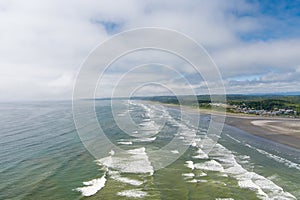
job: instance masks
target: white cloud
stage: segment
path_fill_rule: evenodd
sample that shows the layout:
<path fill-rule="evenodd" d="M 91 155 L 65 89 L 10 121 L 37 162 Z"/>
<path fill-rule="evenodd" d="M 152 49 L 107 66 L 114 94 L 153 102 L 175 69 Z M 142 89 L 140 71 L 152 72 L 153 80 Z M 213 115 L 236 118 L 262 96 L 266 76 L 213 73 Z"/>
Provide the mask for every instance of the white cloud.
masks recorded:
<path fill-rule="evenodd" d="M 284 71 L 291 71 L 296 70 L 300 62 L 299 51 L 300 53 L 300 39 L 291 39 L 289 40 L 281 40 L 265 42 L 245 43 L 240 43 L 229 48 L 225 50 L 222 50 L 213 54 L 213 56 L 218 64 L 224 68 L 223 75 L 236 75 L 250 73 L 264 73 L 269 70 Z"/>
<path fill-rule="evenodd" d="M 1 100 L 13 100 L 17 95 L 19 99 L 70 99 L 73 87 L 74 78 L 83 60 L 94 47 L 108 38 L 114 33 L 133 28 L 151 26 L 174 29 L 184 33 L 194 38 L 206 47 L 218 65 L 225 79 L 241 76 L 256 75 L 262 77 L 257 84 L 242 85 L 239 91 L 250 92 L 264 84 L 265 88 L 272 87 L 288 90 L 295 90 L 295 85 L 299 85 L 299 81 L 293 72 L 299 73 L 300 59 L 299 55 L 300 49 L 300 38 L 280 38 L 263 41 L 256 40 L 242 41 L 238 35 L 249 34 L 264 30 L 269 23 L 281 23 L 269 16 L 265 17 L 261 15 L 258 4 L 251 4 L 246 1 L 232 1 L 214 0 L 210 1 L 156 0 L 152 1 L 128 0 L 113 1 L 83 0 L 68 1 L 64 0 L 50 0 L 40 1 L 26 0 L 20 1 L 14 0 L 0 1 L 0 99 Z M 182 62 L 177 62 L 178 66 L 182 65 L 182 73 L 188 73 L 192 71 Z M 227 84 L 228 90 L 233 91 L 238 85 Z M 194 87 L 204 84 L 200 81 L 195 83 Z M 294 83 L 288 83 L 291 78 Z M 133 58 L 132 65 L 136 62 Z"/>

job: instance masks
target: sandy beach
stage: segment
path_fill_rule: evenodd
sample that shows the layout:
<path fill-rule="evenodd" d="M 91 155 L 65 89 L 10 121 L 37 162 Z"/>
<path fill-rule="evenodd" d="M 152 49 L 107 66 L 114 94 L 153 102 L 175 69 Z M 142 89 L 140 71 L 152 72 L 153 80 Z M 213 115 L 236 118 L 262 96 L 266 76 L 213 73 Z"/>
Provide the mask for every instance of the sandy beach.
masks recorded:
<path fill-rule="evenodd" d="M 254 116 L 245 114 L 223 113 L 223 112 L 204 109 L 199 109 L 191 107 L 184 106 L 184 111 L 189 112 L 203 114 L 212 114 L 216 116 L 221 115 L 223 116 L 226 115 L 225 124 L 238 128 L 247 132 L 272 141 L 289 146 L 295 148 L 300 149 L 300 119 L 298 118 L 271 117 Z M 169 104 L 163 104 L 166 106 L 179 109 L 179 105 Z"/>
<path fill-rule="evenodd" d="M 300 149 L 300 119 L 278 119 L 280 118 L 273 119 L 262 117 L 255 117 L 241 118 L 234 116 L 226 116 L 226 124 L 233 126 L 252 134 L 268 139 L 272 141 L 290 146 L 295 148 Z"/>

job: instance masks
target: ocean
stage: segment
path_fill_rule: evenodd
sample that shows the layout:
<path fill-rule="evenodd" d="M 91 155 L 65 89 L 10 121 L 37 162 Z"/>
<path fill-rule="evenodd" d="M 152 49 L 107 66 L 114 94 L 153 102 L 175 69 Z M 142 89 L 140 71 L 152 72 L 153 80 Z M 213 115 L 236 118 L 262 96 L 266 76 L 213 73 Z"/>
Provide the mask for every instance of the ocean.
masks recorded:
<path fill-rule="evenodd" d="M 89 134 L 89 140 L 94 143 L 83 143 L 77 132 L 73 118 L 72 109 L 72 102 L 67 101 L 8 103 L 0 103 L 0 199 L 103 199 L 107 200 L 114 199 L 211 199 L 215 200 L 250 199 L 300 199 L 300 151 L 253 135 L 233 127 L 225 125 L 221 135 L 216 137 L 218 142 L 210 149 L 211 138 L 207 137 L 207 132 L 211 118 L 209 115 L 201 115 L 199 124 L 195 124 L 193 120 L 198 118 L 192 113 L 184 113 L 187 117 L 183 120 L 178 109 L 143 101 L 114 100 L 114 114 L 111 109 L 111 102 L 107 100 L 95 100 L 95 107 L 96 116 L 99 124 L 90 124 L 91 132 L 96 129 L 91 128 L 100 125 L 112 149 L 107 153 L 107 145 L 94 145 L 97 156 L 87 150 L 84 145 L 101 143 L 105 141 L 97 141 L 98 133 Z M 136 126 L 127 129 L 132 121 Z"/>

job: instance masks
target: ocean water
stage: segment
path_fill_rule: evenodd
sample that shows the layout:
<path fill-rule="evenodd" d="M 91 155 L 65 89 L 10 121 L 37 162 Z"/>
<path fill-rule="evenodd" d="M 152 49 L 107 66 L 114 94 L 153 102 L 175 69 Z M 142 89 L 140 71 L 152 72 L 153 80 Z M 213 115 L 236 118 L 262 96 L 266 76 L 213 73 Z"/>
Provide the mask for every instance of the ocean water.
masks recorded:
<path fill-rule="evenodd" d="M 128 107 L 116 106 L 114 111 L 118 114 L 113 118 L 109 100 L 97 100 L 95 104 L 95 109 L 99 123 L 107 137 L 116 148 L 112 148 L 110 152 L 103 151 L 102 157 L 95 158 L 86 150 L 77 133 L 73 119 L 71 102 L 44 102 L 0 103 L 0 199 L 134 199 L 266 199 L 300 199 L 300 151 L 295 149 L 266 140 L 229 126 L 225 126 L 214 148 L 208 153 L 210 138 L 206 136 L 210 119 L 210 115 L 201 115 L 199 126 L 194 125 L 195 114 L 186 114 L 190 120 L 181 120 L 179 111 L 173 108 L 141 101 L 116 101 L 116 105 L 127 105 Z M 135 129 L 126 129 L 129 115 L 136 125 Z M 164 148 L 175 141 L 179 148 Z M 124 120 L 125 129 L 116 123 L 116 117 L 120 121 Z M 158 170 L 159 164 L 165 162 L 171 164 Z M 102 152 L 100 144 L 97 151 Z M 89 139 L 93 140 L 93 133 Z"/>

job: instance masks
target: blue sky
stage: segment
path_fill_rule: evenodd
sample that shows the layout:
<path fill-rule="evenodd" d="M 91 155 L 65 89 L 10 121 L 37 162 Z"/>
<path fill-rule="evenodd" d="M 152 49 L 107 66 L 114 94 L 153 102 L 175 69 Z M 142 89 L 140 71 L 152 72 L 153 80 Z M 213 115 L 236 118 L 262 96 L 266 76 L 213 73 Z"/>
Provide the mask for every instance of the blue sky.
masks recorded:
<path fill-rule="evenodd" d="M 254 1 L 250 0 L 230 1 L 217 0 L 205 1 L 192 0 L 188 1 L 180 0 L 169 1 L 165 0 L 117 0 L 113 1 L 83 0 L 75 0 L 71 2 L 66 0 L 46 0 L 42 2 L 31 0 L 2 0 L 0 4 L 0 51 L 1 55 L 0 66 L 0 101 L 13 100 L 17 96 L 21 99 L 31 100 L 50 99 L 70 99 L 77 73 L 83 61 L 92 49 L 115 34 L 131 29 L 145 27 L 159 27 L 179 31 L 191 37 L 204 46 L 220 70 L 227 92 L 232 93 L 286 92 L 299 91 L 300 85 L 300 1 L 291 0 L 283 1 Z M 127 66 L 127 70 L 135 64 L 153 60 L 168 62 L 180 69 L 187 77 L 193 77 L 192 84 L 199 94 L 206 92 L 200 89 L 206 84 L 202 79 L 197 79 L 183 62 L 164 55 L 145 53 L 136 57 L 130 56 L 119 61 L 107 76 L 107 92 L 114 86 L 108 84 L 120 77 L 120 66 Z M 176 77 L 168 77 L 166 72 L 162 78 L 170 80 L 169 84 L 175 84 Z M 144 75 L 156 77 L 161 71 L 155 71 L 151 74 Z M 156 88 L 147 88 L 151 91 L 161 91 Z M 184 85 L 174 85 L 184 90 Z M 108 96 L 110 93 L 98 95 Z"/>
<path fill-rule="evenodd" d="M 241 34 L 240 37 L 241 39 L 246 41 L 265 40 L 275 40 L 281 38 L 295 38 L 299 37 L 300 33 L 300 19 L 299 21 L 300 15 L 300 1 L 288 0 L 282 0 L 264 1 L 247 1 L 252 4 L 256 5 L 257 8 L 251 12 L 243 13 L 236 13 L 238 17 L 243 17 L 247 16 L 261 19 L 264 26 L 262 30 L 256 32 L 252 32 L 248 34 Z"/>

